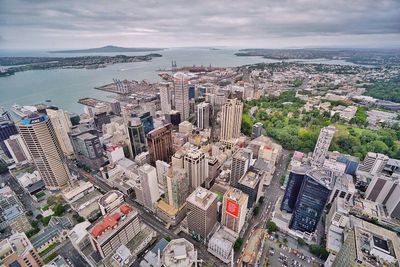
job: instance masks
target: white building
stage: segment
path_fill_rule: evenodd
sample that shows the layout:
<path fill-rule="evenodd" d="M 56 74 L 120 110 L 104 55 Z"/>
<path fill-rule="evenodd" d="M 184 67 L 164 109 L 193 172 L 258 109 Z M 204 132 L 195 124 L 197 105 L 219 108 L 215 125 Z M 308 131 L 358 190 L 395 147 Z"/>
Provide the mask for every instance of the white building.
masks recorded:
<path fill-rule="evenodd" d="M 175 109 L 180 112 L 181 117 L 181 121 L 185 120 L 189 117 L 190 113 L 189 98 L 189 87 L 188 89 L 189 81 L 189 76 L 184 73 L 180 72 L 174 74 L 174 80 L 175 102 Z"/>
<path fill-rule="evenodd" d="M 202 129 L 206 129 L 210 127 L 209 123 L 210 117 L 210 104 L 205 102 L 203 102 L 197 105 L 197 128 Z"/>
<path fill-rule="evenodd" d="M 4 142 L 13 159 L 15 163 L 19 163 L 23 164 L 28 161 L 31 161 L 32 159 L 29 153 L 28 149 L 19 134 L 15 135 L 13 135 L 9 137 L 10 138 L 4 141 Z"/>
<path fill-rule="evenodd" d="M 161 110 L 163 114 L 166 114 L 170 112 L 171 110 L 171 104 L 170 91 L 169 84 L 167 83 L 163 83 L 159 88 L 160 96 L 160 100 Z"/>
<path fill-rule="evenodd" d="M 221 118 L 221 134 L 220 139 L 223 140 L 228 141 L 231 139 L 240 137 L 241 122 L 242 120 L 243 103 L 239 100 L 235 99 L 228 99 L 222 107 Z"/>
<path fill-rule="evenodd" d="M 192 134 L 193 127 L 193 123 L 192 125 L 189 121 L 184 121 L 179 124 L 179 131 L 180 133 L 189 134 L 189 135 Z"/>
<path fill-rule="evenodd" d="M 136 197 L 138 202 L 147 208 L 153 211 L 154 210 L 154 206 L 157 201 L 160 197 L 158 185 L 156 168 L 148 164 L 138 167 L 138 179 L 135 188 Z"/>
<path fill-rule="evenodd" d="M 61 150 L 63 151 L 64 155 L 68 156 L 73 155 L 74 151 L 69 137 L 67 132 L 70 132 L 72 125 L 69 115 L 66 111 L 60 109 L 56 110 L 52 109 L 46 109 L 46 112 L 50 119 L 54 129 L 55 133 L 60 145 Z"/>
<path fill-rule="evenodd" d="M 193 190 L 199 186 L 204 183 L 204 182 L 208 176 L 208 164 L 204 153 L 199 150 L 192 150 L 187 153 L 184 157 L 184 168 L 188 175 L 189 179 L 189 183 L 191 190 Z"/>
<path fill-rule="evenodd" d="M 380 153 L 368 152 L 364 159 L 362 164 L 360 164 L 358 170 L 360 171 L 364 171 L 369 173 L 372 175 L 376 175 L 376 174 L 381 172 L 385 166 L 389 159 L 389 157 Z"/>
<path fill-rule="evenodd" d="M 313 153 L 312 161 L 312 165 L 314 166 L 321 167 L 323 164 L 326 158 L 327 153 L 329 149 L 331 142 L 336 131 L 336 128 L 333 126 L 329 126 L 321 129 L 319 137 Z"/>

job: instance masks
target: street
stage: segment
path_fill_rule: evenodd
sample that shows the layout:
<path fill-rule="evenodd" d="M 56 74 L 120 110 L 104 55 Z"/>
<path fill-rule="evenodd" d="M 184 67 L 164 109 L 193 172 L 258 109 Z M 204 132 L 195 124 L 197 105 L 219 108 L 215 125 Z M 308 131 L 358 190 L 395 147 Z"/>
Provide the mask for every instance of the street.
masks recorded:
<path fill-rule="evenodd" d="M 81 267 L 88 266 L 88 264 L 84 258 L 76 251 L 71 242 L 69 240 L 65 242 L 60 246 L 58 248 L 55 252 L 59 255 L 60 255 L 67 260 L 68 259 L 70 260 L 74 267 Z"/>

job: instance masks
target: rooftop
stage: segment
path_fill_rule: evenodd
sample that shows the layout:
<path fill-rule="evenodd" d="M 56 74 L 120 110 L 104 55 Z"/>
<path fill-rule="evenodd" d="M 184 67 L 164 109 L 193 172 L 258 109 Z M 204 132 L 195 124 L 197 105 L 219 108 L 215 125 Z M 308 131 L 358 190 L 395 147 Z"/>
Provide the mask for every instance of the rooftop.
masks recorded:
<path fill-rule="evenodd" d="M 260 179 L 261 178 L 259 174 L 254 171 L 248 171 L 247 173 L 243 175 L 241 179 L 240 178 L 239 183 L 247 187 L 252 188 L 254 189 L 257 185 L 259 183 Z"/>
<path fill-rule="evenodd" d="M 102 221 L 93 226 L 89 231 L 94 238 L 100 243 L 107 239 L 126 225 L 130 218 L 134 217 L 138 215 L 137 211 L 133 210 L 133 208 L 127 204 L 122 204 L 118 210 L 109 215 L 105 215 L 102 220 Z M 126 217 L 125 221 L 120 219 Z"/>
<path fill-rule="evenodd" d="M 106 206 L 110 204 L 119 198 L 124 196 L 123 193 L 117 190 L 111 190 L 113 191 L 109 191 L 99 199 L 99 204 L 103 206 Z"/>
<path fill-rule="evenodd" d="M 185 239 L 181 238 L 179 239 L 175 239 L 170 241 L 163 251 L 162 262 L 163 266 L 168 267 L 174 266 L 175 267 L 185 267 L 192 266 L 197 260 L 197 252 L 194 248 L 194 245 Z"/>
<path fill-rule="evenodd" d="M 200 187 L 199 187 L 188 196 L 187 201 L 188 202 L 202 209 L 207 210 L 214 201 L 218 198 L 216 194 L 204 188 Z"/>

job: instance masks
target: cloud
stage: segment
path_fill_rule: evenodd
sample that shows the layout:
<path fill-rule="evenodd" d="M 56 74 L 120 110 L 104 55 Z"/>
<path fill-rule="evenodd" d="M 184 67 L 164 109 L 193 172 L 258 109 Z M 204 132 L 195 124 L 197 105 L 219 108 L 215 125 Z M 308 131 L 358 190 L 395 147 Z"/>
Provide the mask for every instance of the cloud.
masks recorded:
<path fill-rule="evenodd" d="M 109 1 L 87 0 L 52 1 L 48 0 L 0 0 L 0 34 L 6 39 L 0 45 L 8 47 L 34 48 L 52 48 L 87 47 L 109 44 L 128 46 L 175 46 L 208 45 L 257 46 L 313 46 L 317 40 L 321 41 L 320 45 L 329 46 L 331 42 L 341 42 L 343 46 L 387 46 L 400 45 L 400 0 L 351 0 L 284 0 L 220 1 L 208 0 L 198 1 L 180 0 L 158 1 L 151 0 L 127 1 L 117 0 Z"/>

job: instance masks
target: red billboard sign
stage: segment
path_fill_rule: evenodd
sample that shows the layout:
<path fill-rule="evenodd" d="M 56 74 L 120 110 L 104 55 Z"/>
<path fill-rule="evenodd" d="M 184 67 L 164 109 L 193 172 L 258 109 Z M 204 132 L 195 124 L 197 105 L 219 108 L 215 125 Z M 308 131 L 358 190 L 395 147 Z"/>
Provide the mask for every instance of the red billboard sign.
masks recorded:
<path fill-rule="evenodd" d="M 226 212 L 227 214 L 236 218 L 238 218 L 239 210 L 239 204 L 237 202 L 230 199 L 227 199 L 226 206 Z"/>

